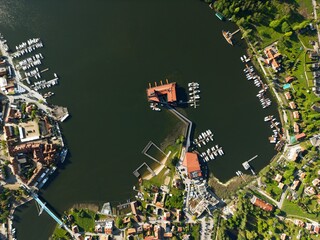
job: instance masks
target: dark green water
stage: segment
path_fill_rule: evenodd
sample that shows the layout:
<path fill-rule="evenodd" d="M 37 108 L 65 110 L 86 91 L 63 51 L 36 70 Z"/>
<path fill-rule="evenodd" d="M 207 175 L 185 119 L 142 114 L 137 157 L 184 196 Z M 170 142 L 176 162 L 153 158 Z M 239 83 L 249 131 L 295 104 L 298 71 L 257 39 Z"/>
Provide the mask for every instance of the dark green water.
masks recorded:
<path fill-rule="evenodd" d="M 243 65 L 239 58 L 245 52 L 242 47 L 230 47 L 221 36 L 221 29 L 236 29 L 233 25 L 218 20 L 206 5 L 197 0 L 139 0 L 133 1 L 97 0 L 93 1 L 83 0 L 52 1 L 46 0 L 0 0 L 1 5 L 0 28 L 12 47 L 18 43 L 32 37 L 41 37 L 46 47 L 41 51 L 45 57 L 45 64 L 61 76 L 60 86 L 54 89 L 56 96 L 52 99 L 53 103 L 67 106 L 73 116 L 61 125 L 72 155 L 64 168 L 43 192 L 42 196 L 60 214 L 76 202 L 87 202 L 122 201 L 132 194 L 132 185 L 137 181 L 131 172 L 146 159 L 140 152 L 150 139 L 159 144 L 166 137 L 177 123 L 176 119 L 167 112 L 156 113 L 149 110 L 144 91 L 148 83 L 167 78 L 185 87 L 188 82 L 195 81 L 200 82 L 202 93 L 200 107 L 196 109 L 186 109 L 187 116 L 197 124 L 197 132 L 210 128 L 215 134 L 216 143 L 224 147 L 226 155 L 209 164 L 210 168 L 216 176 L 225 181 L 235 175 L 235 171 L 242 169 L 241 163 L 257 154 L 260 156 L 253 162 L 253 166 L 258 170 L 267 164 L 274 154 L 273 147 L 268 142 L 267 137 L 271 133 L 268 127 L 263 121 L 263 117 L 271 112 L 275 114 L 275 108 L 263 111 L 256 96 L 258 90 L 244 78 Z M 54 222 L 45 214 L 38 217 L 33 202 L 26 207 L 20 209 L 16 217 L 16 225 L 19 239 L 47 239 L 54 227 Z"/>

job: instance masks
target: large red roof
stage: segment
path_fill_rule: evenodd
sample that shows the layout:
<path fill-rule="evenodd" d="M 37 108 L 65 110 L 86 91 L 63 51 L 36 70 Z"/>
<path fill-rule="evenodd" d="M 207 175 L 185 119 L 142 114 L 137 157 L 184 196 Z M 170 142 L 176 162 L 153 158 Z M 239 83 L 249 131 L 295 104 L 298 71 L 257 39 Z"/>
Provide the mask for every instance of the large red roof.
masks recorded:
<path fill-rule="evenodd" d="M 147 91 L 147 96 L 149 101 L 156 102 L 160 102 L 159 96 L 161 96 L 166 95 L 168 104 L 169 103 L 175 102 L 177 101 L 176 90 L 176 83 L 174 82 L 175 83 L 171 83 L 154 87 L 148 88 Z"/>
<path fill-rule="evenodd" d="M 183 163 L 183 167 L 184 165 L 187 169 L 188 174 L 189 178 L 201 177 L 202 175 L 200 166 L 197 154 L 188 152 L 185 155 L 185 157 Z"/>

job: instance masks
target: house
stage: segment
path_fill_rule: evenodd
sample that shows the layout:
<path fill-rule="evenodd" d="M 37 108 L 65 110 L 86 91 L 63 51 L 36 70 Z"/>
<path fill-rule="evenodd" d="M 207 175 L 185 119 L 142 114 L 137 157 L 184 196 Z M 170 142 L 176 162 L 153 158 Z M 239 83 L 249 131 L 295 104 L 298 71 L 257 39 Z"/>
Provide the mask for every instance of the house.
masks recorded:
<path fill-rule="evenodd" d="M 132 235 L 136 234 L 136 229 L 134 228 L 128 228 L 127 231 L 127 235 Z"/>
<path fill-rule="evenodd" d="M 314 71 L 319 69 L 319 64 L 317 63 L 313 63 L 310 67 L 310 69 Z"/>
<path fill-rule="evenodd" d="M 310 186 L 306 188 L 305 187 L 304 193 L 310 196 L 313 195 L 317 194 L 316 193 L 315 189 L 311 186 Z"/>
<path fill-rule="evenodd" d="M 250 201 L 251 201 L 252 204 L 266 211 L 271 211 L 273 210 L 273 206 L 271 204 L 267 203 L 264 201 L 260 199 L 255 196 L 253 196 Z"/>
<path fill-rule="evenodd" d="M 166 232 L 168 233 L 164 233 L 163 237 L 166 238 L 170 238 L 170 240 L 173 236 L 172 232 Z"/>
<path fill-rule="evenodd" d="M 310 231 L 312 230 L 313 225 L 310 223 L 306 223 L 306 227 L 305 228 Z"/>
<path fill-rule="evenodd" d="M 295 219 L 294 222 L 294 224 L 300 227 L 304 227 L 305 223 L 302 221 L 298 219 Z"/>
<path fill-rule="evenodd" d="M 292 101 L 288 103 L 290 104 L 289 105 L 291 109 L 296 109 L 296 104 Z"/>
<path fill-rule="evenodd" d="M 278 61 L 281 56 L 282 55 L 273 48 L 274 47 L 269 47 L 265 49 L 264 52 L 265 53 L 267 57 L 266 62 L 269 65 L 271 65 L 275 72 L 279 71 L 281 69 L 280 65 Z"/>
<path fill-rule="evenodd" d="M 282 175 L 278 174 L 277 174 L 275 178 L 275 181 L 280 182 L 281 182 L 282 178 Z"/>
<path fill-rule="evenodd" d="M 306 174 L 305 172 L 301 172 L 299 175 L 300 179 L 301 180 L 305 178 Z"/>
<path fill-rule="evenodd" d="M 294 133 L 299 133 L 300 131 L 299 125 L 295 122 L 293 123 Z"/>
<path fill-rule="evenodd" d="M 188 151 L 185 155 L 184 161 L 183 161 L 182 165 L 187 168 L 188 177 L 191 179 L 195 179 L 200 178 L 202 177 L 202 173 L 201 170 L 200 165 L 197 154 L 189 152 Z"/>
<path fill-rule="evenodd" d="M 320 180 L 317 178 L 316 178 L 312 181 L 312 185 L 315 187 L 319 185 L 320 184 Z"/>
<path fill-rule="evenodd" d="M 306 134 L 305 133 L 302 133 L 295 135 L 296 140 L 298 141 L 305 138 L 306 136 Z"/>
<path fill-rule="evenodd" d="M 300 180 L 296 180 L 292 182 L 294 183 L 291 185 L 291 189 L 293 190 L 297 190 L 300 184 Z"/>
<path fill-rule="evenodd" d="M 284 233 L 282 233 L 280 237 L 281 240 L 286 240 L 287 239 L 287 235 Z"/>
<path fill-rule="evenodd" d="M 292 98 L 290 92 L 285 92 L 285 94 L 284 94 L 286 99 L 289 100 Z"/>
<path fill-rule="evenodd" d="M 317 147 L 320 146 L 320 135 L 314 135 L 313 137 L 309 139 L 312 145 Z"/>
<path fill-rule="evenodd" d="M 286 84 L 287 83 L 291 83 L 294 79 L 295 78 L 291 76 L 287 76 L 285 79 Z"/>
<path fill-rule="evenodd" d="M 113 220 L 108 220 L 110 221 L 106 221 L 105 226 L 105 234 L 112 234 L 113 232 L 114 224 Z"/>
<path fill-rule="evenodd" d="M 164 211 L 163 216 L 163 220 L 167 221 L 170 220 L 170 216 L 171 216 L 170 212 L 168 212 Z"/>
<path fill-rule="evenodd" d="M 77 225 L 73 225 L 72 228 L 73 233 L 79 233 L 79 229 Z"/>
<path fill-rule="evenodd" d="M 279 182 L 278 187 L 278 188 L 283 189 L 285 185 L 283 183 Z"/>
<path fill-rule="evenodd" d="M 294 111 L 293 114 L 293 118 L 295 119 L 299 119 L 300 117 L 300 116 L 298 111 Z"/>
<path fill-rule="evenodd" d="M 320 226 L 319 225 L 315 225 L 314 228 L 314 230 L 313 230 L 315 234 L 319 234 L 320 232 Z"/>
<path fill-rule="evenodd" d="M 317 60 L 319 56 L 317 52 L 315 51 L 310 51 L 309 54 L 309 58 L 312 60 Z"/>

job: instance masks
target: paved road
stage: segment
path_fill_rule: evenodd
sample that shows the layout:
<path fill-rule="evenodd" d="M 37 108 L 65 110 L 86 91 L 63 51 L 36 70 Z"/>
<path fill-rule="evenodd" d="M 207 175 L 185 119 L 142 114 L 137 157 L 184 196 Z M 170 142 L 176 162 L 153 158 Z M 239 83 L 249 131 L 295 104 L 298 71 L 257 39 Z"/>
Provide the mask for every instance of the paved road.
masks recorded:
<path fill-rule="evenodd" d="M 314 15 L 314 17 L 316 24 L 318 39 L 318 43 L 320 47 L 320 34 L 318 25 L 317 20 L 317 12 L 316 7 L 317 5 L 316 0 L 312 0 Z"/>

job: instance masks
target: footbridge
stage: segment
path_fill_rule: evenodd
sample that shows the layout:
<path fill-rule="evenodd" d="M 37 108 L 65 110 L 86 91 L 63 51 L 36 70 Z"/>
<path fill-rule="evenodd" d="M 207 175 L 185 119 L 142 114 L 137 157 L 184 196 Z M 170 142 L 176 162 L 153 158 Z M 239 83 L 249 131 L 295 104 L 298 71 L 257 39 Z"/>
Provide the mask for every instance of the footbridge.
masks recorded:
<path fill-rule="evenodd" d="M 72 231 L 62 220 L 58 217 L 47 207 L 45 202 L 42 201 L 39 197 L 37 193 L 36 193 L 31 189 L 27 186 L 23 184 L 24 185 L 21 185 L 23 189 L 25 189 L 28 194 L 36 201 L 36 204 L 38 204 L 40 208 L 39 215 L 41 214 L 43 210 L 47 212 L 51 218 L 53 218 L 58 225 L 62 228 L 63 228 L 71 235 L 72 239 L 78 239 L 78 236 L 74 233 Z"/>

